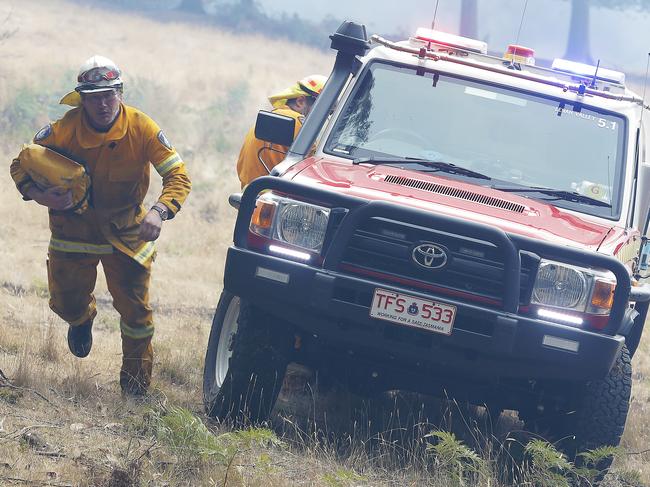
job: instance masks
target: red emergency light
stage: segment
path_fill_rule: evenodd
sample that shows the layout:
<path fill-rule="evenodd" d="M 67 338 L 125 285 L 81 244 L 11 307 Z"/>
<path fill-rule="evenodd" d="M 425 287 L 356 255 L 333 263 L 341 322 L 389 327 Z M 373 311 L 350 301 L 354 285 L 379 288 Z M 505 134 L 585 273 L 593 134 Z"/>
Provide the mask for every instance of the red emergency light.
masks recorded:
<path fill-rule="evenodd" d="M 455 35 L 427 28 L 418 28 L 415 35 L 412 39 L 422 42 L 431 43 L 446 49 L 451 48 L 474 52 L 481 54 L 487 54 L 487 45 L 485 42 L 473 39 Z"/>
<path fill-rule="evenodd" d="M 503 59 L 507 60 L 513 63 L 531 65 L 535 65 L 535 59 L 534 57 L 535 53 L 534 49 L 519 45 L 509 44 L 504 54 Z"/>

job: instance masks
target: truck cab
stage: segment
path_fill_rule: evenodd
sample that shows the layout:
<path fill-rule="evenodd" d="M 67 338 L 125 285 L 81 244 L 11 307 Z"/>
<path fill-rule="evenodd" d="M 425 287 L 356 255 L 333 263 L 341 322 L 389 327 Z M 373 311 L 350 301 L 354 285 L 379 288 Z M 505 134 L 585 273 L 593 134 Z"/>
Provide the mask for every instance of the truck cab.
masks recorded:
<path fill-rule="evenodd" d="M 289 361 L 333 373 L 367 394 L 398 389 L 457 398 L 498 410 L 515 409 L 529 429 L 543 429 L 574 458 L 578 452 L 619 443 L 627 415 L 631 386 L 631 360 L 640 342 L 650 294 L 645 284 L 650 177 L 646 153 L 648 108 L 640 96 L 626 88 L 624 73 L 557 59 L 549 69 L 535 66 L 532 50 L 511 45 L 504 57 L 489 56 L 486 43 L 422 28 L 406 41 L 394 42 L 375 36 L 368 40 L 363 26 L 347 22 L 330 38 L 338 56 L 331 76 L 283 162 L 232 199 L 238 211 L 233 243 L 228 252 L 222 297 L 216 313 L 206 355 L 204 394 L 209 415 L 260 420 L 268 418 Z M 261 112 L 258 137 L 271 141 L 287 139 L 282 123 L 270 123 Z"/>

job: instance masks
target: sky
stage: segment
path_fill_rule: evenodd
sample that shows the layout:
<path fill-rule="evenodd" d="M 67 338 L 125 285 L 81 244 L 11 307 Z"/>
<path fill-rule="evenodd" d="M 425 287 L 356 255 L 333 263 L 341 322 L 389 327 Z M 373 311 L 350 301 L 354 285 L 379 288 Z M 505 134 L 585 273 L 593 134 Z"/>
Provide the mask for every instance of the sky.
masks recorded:
<path fill-rule="evenodd" d="M 519 43 L 534 48 L 538 57 L 549 59 L 561 57 L 565 52 L 570 16 L 570 2 L 561 0 L 478 0 L 478 37 L 488 42 L 489 51 L 499 52 L 504 50 L 509 43 L 515 43 L 524 9 L 525 13 Z M 389 2 L 385 0 L 328 0 L 324 2 L 306 2 L 302 0 L 256 0 L 269 13 L 296 13 L 305 18 L 317 21 L 328 15 L 343 20 L 349 19 L 366 24 L 370 33 L 414 32 L 418 26 L 430 27 L 437 0 L 402 0 Z M 591 51 L 594 59 L 601 59 L 601 66 L 621 70 L 631 74 L 644 75 L 650 47 L 650 12 L 622 11 L 599 8 L 591 8 Z M 459 33 L 460 0 L 439 0 L 436 27 L 452 33 Z"/>

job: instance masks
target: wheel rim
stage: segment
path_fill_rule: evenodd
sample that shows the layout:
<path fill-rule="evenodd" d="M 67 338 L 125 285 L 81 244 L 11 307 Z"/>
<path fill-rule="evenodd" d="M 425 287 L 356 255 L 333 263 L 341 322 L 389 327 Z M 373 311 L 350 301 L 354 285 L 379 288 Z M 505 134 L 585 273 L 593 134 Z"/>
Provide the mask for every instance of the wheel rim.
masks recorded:
<path fill-rule="evenodd" d="M 222 386 L 229 368 L 229 361 L 232 355 L 232 346 L 233 340 L 238 328 L 238 318 L 240 310 L 240 297 L 234 296 L 231 300 L 224 316 L 217 348 L 215 363 L 215 382 L 218 387 Z"/>

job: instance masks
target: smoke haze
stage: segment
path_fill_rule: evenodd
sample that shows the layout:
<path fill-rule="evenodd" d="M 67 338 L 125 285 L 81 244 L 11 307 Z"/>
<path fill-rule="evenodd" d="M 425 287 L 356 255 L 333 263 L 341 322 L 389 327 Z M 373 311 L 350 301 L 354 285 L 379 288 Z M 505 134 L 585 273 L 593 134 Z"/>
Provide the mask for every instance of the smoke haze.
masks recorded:
<path fill-rule="evenodd" d="M 401 0 L 397 2 L 359 0 L 352 2 L 348 0 L 332 0 L 325 2 L 307 4 L 303 1 L 293 0 L 257 0 L 267 13 L 278 13 L 284 12 L 317 21 L 329 15 L 341 20 L 353 20 L 366 24 L 370 32 L 383 34 L 412 33 L 418 27 L 431 25 L 436 4 L 435 0 Z M 590 22 L 591 52 L 594 59 L 600 59 L 603 66 L 638 74 L 645 73 L 647 54 L 650 50 L 650 31 L 647 27 L 650 20 L 650 13 L 631 10 L 623 11 L 592 7 Z M 570 2 L 559 0 L 529 0 L 527 6 L 519 43 L 535 48 L 538 58 L 551 59 L 564 56 L 566 48 L 570 15 Z M 502 52 L 509 43 L 515 43 L 526 0 L 478 0 L 478 38 L 487 41 L 491 52 Z M 459 32 L 460 0 L 440 0 L 435 27 L 453 33 Z"/>

